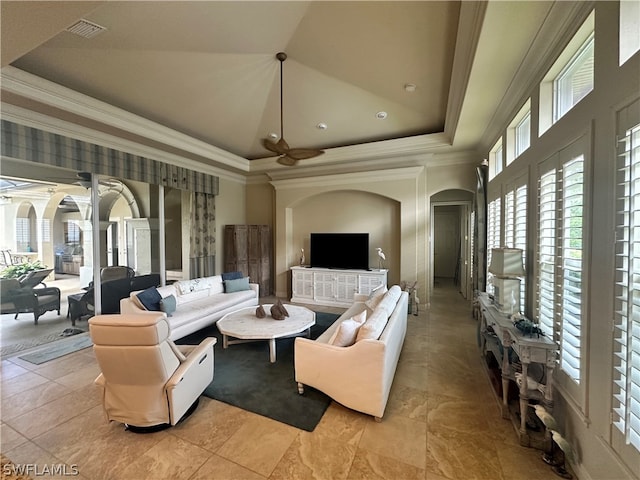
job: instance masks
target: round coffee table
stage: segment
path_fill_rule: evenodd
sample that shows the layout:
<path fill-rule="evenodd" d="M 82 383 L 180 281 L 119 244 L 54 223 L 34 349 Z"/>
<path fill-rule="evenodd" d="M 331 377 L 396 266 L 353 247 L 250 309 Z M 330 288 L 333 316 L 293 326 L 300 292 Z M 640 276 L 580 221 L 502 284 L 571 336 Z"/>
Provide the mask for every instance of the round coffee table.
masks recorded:
<path fill-rule="evenodd" d="M 219 320 L 216 324 L 223 337 L 223 349 L 235 344 L 261 340 L 269 340 L 270 363 L 274 363 L 276 359 L 276 339 L 280 338 L 303 335 L 309 336 L 311 326 L 315 325 L 315 312 L 304 307 L 292 305 L 284 305 L 290 315 L 283 320 L 275 320 L 270 315 L 271 304 L 262 305 L 268 315 L 264 318 L 258 318 L 255 313 L 257 307 L 248 307 L 229 313 Z"/>

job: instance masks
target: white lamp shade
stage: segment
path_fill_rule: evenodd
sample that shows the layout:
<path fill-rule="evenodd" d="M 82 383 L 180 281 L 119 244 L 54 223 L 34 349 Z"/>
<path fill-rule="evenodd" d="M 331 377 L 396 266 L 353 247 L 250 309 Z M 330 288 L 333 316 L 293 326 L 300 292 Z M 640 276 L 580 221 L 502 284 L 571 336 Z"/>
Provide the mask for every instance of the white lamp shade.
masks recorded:
<path fill-rule="evenodd" d="M 523 263 L 522 249 L 510 248 L 492 248 L 491 263 L 489 268 L 489 272 L 497 276 L 507 277 L 512 276 L 524 276 L 525 274 Z"/>

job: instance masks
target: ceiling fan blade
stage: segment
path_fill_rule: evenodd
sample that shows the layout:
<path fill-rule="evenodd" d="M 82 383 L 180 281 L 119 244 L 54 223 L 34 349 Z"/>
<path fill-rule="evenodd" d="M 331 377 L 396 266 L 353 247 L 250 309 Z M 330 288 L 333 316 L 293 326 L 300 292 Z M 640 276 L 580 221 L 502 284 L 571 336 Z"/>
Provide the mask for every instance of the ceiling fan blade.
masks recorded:
<path fill-rule="evenodd" d="M 288 166 L 292 166 L 296 164 L 298 160 L 289 156 L 290 155 L 284 155 L 279 158 L 278 158 L 277 162 L 283 165 Z"/>
<path fill-rule="evenodd" d="M 279 155 L 286 154 L 289 148 L 286 142 L 282 139 L 275 143 L 269 139 L 263 139 L 263 146 L 268 150 Z"/>
<path fill-rule="evenodd" d="M 292 150 L 284 139 L 283 126 L 283 63 L 287 57 L 286 53 L 280 51 L 276 56 L 280 63 L 280 138 L 276 144 L 271 139 L 264 139 L 263 144 L 266 149 L 272 152 L 279 154 L 278 163 L 287 166 L 292 166 L 296 164 L 298 160 L 312 158 L 324 154 L 323 150 L 297 148 Z"/>
<path fill-rule="evenodd" d="M 295 148 L 288 151 L 287 155 L 297 160 L 307 159 L 316 157 L 324 154 L 324 150 L 309 149 L 299 148 Z"/>

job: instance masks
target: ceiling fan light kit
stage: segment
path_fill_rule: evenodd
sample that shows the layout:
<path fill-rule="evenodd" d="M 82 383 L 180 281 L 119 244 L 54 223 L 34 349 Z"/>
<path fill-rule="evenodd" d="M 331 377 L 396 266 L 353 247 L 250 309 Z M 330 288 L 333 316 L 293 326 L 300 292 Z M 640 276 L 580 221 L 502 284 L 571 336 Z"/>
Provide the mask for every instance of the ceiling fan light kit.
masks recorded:
<path fill-rule="evenodd" d="M 279 155 L 278 163 L 287 166 L 293 166 L 300 160 L 313 158 L 324 153 L 324 150 L 296 148 L 290 148 L 284 138 L 283 127 L 283 63 L 287 57 L 286 53 L 280 52 L 276 54 L 276 58 L 280 63 L 280 136 L 278 141 L 274 142 L 275 138 L 272 133 L 269 136 L 270 138 L 263 139 L 263 146 L 268 150 Z"/>

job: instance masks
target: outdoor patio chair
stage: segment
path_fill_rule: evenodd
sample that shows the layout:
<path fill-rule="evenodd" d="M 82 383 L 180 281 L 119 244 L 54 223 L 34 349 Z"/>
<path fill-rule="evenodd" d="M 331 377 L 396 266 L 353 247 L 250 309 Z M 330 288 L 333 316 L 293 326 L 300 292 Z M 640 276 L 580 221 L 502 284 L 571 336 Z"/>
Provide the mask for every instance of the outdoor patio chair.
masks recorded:
<path fill-rule="evenodd" d="M 15 320 L 20 313 L 34 313 L 34 322 L 37 326 L 39 317 L 48 311 L 57 311 L 58 315 L 60 314 L 60 299 L 61 293 L 59 288 L 55 287 L 48 287 L 44 284 L 44 280 L 54 269 L 43 269 L 30 272 L 18 279 L 18 288 L 12 290 L 3 295 L 2 303 L 9 302 L 13 303 L 15 310 Z"/>
<path fill-rule="evenodd" d="M 135 271 L 133 268 L 126 266 L 109 266 L 107 267 L 103 267 L 100 272 L 100 277 L 102 282 L 106 281 L 119 279 L 126 278 L 133 278 L 135 275 Z"/>

